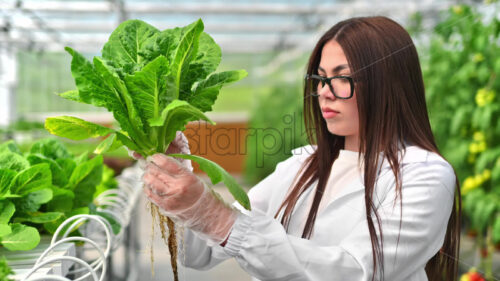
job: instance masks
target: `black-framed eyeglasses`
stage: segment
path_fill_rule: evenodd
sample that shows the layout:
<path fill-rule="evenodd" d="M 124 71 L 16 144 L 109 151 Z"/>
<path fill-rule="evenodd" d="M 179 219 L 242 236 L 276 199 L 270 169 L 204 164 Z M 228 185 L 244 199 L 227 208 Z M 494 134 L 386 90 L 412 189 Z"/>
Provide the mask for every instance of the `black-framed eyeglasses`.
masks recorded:
<path fill-rule="evenodd" d="M 311 96 L 319 96 L 318 93 L 326 84 L 328 85 L 330 90 L 336 98 L 343 99 L 349 99 L 353 96 L 354 90 L 354 81 L 352 77 L 342 75 L 330 77 L 324 77 L 319 75 L 313 74 L 306 74 L 305 77 L 306 83 L 310 83 L 308 86 L 314 91 Z"/>

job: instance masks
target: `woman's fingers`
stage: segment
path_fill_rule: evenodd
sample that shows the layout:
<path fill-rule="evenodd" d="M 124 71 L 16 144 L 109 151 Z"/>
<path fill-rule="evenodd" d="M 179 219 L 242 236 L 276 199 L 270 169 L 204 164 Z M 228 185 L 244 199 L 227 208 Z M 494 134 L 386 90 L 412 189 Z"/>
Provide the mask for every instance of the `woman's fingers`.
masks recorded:
<path fill-rule="evenodd" d="M 146 195 L 154 204 L 163 208 L 162 203 L 164 201 L 163 198 L 153 192 L 153 189 L 147 185 L 145 185 L 144 191 Z"/>
<path fill-rule="evenodd" d="M 154 193 L 162 197 L 171 195 L 175 192 L 171 186 L 171 182 L 165 179 L 163 175 L 155 175 L 151 173 L 145 173 L 144 177 L 143 175 L 143 180 L 146 186 L 150 188 Z"/>
<path fill-rule="evenodd" d="M 196 190 L 189 190 L 185 188 L 181 187 L 175 187 L 169 186 L 167 189 L 165 184 L 153 175 L 149 174 L 144 177 L 145 187 L 144 192 L 156 205 L 160 207 L 164 210 L 168 212 L 175 213 L 179 211 L 187 208 L 197 201 L 200 195 Z"/>
<path fill-rule="evenodd" d="M 184 168 L 175 160 L 170 157 L 166 157 L 160 154 L 157 158 L 158 158 L 157 162 L 150 161 L 146 167 L 143 179 L 144 183 L 150 187 L 151 187 L 154 193 L 161 196 L 172 196 L 181 193 L 189 186 L 195 183 L 196 176 L 185 173 Z M 154 164 L 158 162 L 160 164 Z M 182 169 L 182 171 L 178 171 Z"/>
<path fill-rule="evenodd" d="M 159 168 L 164 172 L 169 174 L 173 176 L 178 176 L 178 175 L 186 173 L 187 171 L 183 165 L 172 157 L 161 154 L 160 155 L 159 153 L 152 156 L 148 157 L 147 161 L 151 164 L 155 165 Z"/>
<path fill-rule="evenodd" d="M 156 204 L 165 210 L 174 213 L 192 206 L 200 197 L 204 190 L 204 185 L 198 178 L 178 161 L 172 157 L 160 153 L 147 158 L 147 164 L 143 178 L 145 185 L 145 193 Z"/>
<path fill-rule="evenodd" d="M 174 179 L 171 175 L 165 172 L 157 166 L 154 164 L 148 164 L 146 168 L 146 173 L 154 176 L 158 178 L 165 183 L 169 183 L 173 181 Z"/>

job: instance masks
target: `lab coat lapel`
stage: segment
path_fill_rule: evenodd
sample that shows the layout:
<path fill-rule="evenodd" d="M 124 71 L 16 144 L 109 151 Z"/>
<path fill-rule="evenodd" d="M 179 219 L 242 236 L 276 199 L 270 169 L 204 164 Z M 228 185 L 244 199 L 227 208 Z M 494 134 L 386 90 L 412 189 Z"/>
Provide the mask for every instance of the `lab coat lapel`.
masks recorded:
<path fill-rule="evenodd" d="M 348 196 L 363 192 L 357 196 L 362 196 L 364 199 L 364 194 L 365 188 L 363 176 L 362 176 L 350 183 L 345 183 L 350 187 L 340 190 L 339 192 L 328 204 L 325 210 L 331 205 L 335 204 L 336 201 Z M 401 149 L 399 155 L 401 165 L 407 164 L 409 163 L 425 161 L 427 156 L 427 152 L 421 149 L 416 146 L 407 146 L 403 155 Z M 379 163 L 378 167 L 380 167 L 379 175 L 383 174 L 391 169 L 390 165 L 383 155 L 379 159 Z M 383 192 L 383 190 L 378 189 L 386 189 L 386 186 L 379 186 L 377 181 L 375 184 L 375 193 Z M 360 168 L 363 175 L 364 169 L 363 163 Z"/>

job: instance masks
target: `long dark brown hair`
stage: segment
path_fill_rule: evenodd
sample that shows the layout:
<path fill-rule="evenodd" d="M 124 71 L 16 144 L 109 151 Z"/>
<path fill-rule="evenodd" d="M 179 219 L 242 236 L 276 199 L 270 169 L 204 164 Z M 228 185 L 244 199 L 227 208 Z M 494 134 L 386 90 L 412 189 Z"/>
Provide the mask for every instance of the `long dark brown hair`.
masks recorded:
<path fill-rule="evenodd" d="M 334 40 L 341 45 L 355 80 L 360 82 L 355 84 L 359 117 L 360 138 L 359 151 L 363 155 L 366 216 L 371 239 L 374 271 L 371 279 L 374 280 L 378 262 L 380 268 L 379 273 L 384 281 L 383 238 L 380 219 L 372 199 L 374 186 L 378 172 L 379 152 L 383 151 L 395 176 L 396 184 L 396 197 L 400 197 L 400 207 L 402 209 L 400 165 L 398 158 L 399 144 L 404 149 L 407 142 L 440 155 L 432 133 L 426 106 L 424 86 L 418 55 L 410 35 L 397 23 L 385 17 L 359 17 L 342 21 L 336 24 L 321 37 L 311 54 L 307 68 L 307 74 L 317 74 L 323 47 L 329 40 Z M 317 149 L 304 163 L 289 193 L 276 214 L 277 219 L 282 212 L 281 222 L 287 230 L 290 218 L 297 201 L 304 191 L 317 180 L 317 187 L 303 232 L 302 237 L 309 239 L 312 233 L 315 220 L 332 164 L 339 155 L 339 150 L 344 148 L 344 137 L 335 135 L 329 132 L 316 99 L 308 98 L 317 90 L 306 83 L 304 87 L 304 119 L 309 143 L 317 145 Z M 446 235 L 441 250 L 428 261 L 425 268 L 429 281 L 456 281 L 458 273 L 458 259 L 460 240 L 461 204 L 459 183 L 456 179 L 456 189 L 452 212 L 448 222 Z M 372 210 L 376 217 L 380 234 L 380 245 L 371 214 Z"/>

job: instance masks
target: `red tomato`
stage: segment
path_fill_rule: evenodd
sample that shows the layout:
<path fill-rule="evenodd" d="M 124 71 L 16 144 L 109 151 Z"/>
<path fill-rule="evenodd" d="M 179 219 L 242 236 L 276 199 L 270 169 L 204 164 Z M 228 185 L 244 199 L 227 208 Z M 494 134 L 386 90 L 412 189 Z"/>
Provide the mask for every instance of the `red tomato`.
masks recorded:
<path fill-rule="evenodd" d="M 485 281 L 485 280 L 479 273 L 475 272 L 473 272 L 469 273 L 469 277 L 468 275 L 470 281 Z"/>

